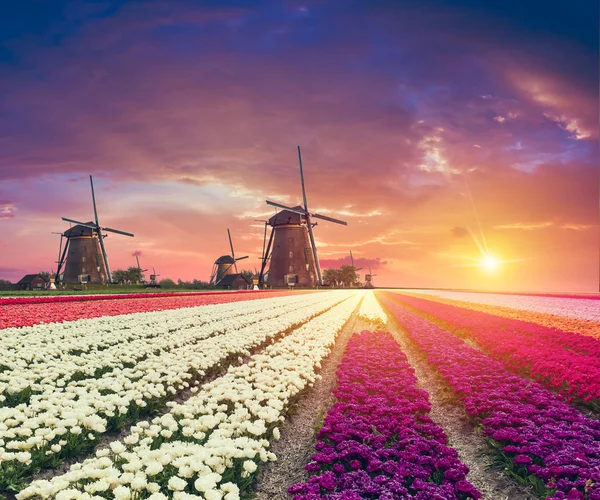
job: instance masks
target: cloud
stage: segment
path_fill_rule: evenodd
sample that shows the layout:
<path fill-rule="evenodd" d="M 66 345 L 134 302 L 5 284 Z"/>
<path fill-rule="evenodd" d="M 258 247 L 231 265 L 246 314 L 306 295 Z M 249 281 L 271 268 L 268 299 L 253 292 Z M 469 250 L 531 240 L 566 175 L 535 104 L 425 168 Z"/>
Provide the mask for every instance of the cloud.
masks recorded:
<path fill-rule="evenodd" d="M 11 203 L 7 203 L 0 201 L 0 219 L 6 219 L 13 218 L 15 217 L 16 207 Z"/>
<path fill-rule="evenodd" d="M 551 222 L 529 223 L 522 223 L 518 222 L 516 223 L 494 226 L 498 229 L 513 229 L 530 231 L 531 230 L 541 229 L 550 227 L 555 224 Z"/>
<path fill-rule="evenodd" d="M 452 235 L 457 238 L 462 238 L 468 235 L 469 234 L 468 230 L 464 227 L 460 226 L 456 226 L 451 229 L 451 231 Z"/>
<path fill-rule="evenodd" d="M 566 229 L 570 230 L 581 231 L 591 229 L 597 227 L 591 224 L 587 224 L 567 223 L 557 224 L 553 222 L 527 223 L 522 223 L 518 222 L 516 223 L 494 226 L 498 229 L 513 229 L 530 231 L 532 230 L 543 229 L 551 227 L 556 227 L 562 229 Z"/>

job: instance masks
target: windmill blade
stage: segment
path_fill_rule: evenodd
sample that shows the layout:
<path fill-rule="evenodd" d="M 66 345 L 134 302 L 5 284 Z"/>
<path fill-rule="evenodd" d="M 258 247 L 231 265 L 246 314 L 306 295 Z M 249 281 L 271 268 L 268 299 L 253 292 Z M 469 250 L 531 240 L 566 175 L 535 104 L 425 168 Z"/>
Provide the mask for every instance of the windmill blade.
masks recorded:
<path fill-rule="evenodd" d="M 311 216 L 312 217 L 320 219 L 339 224 L 347 226 L 349 224 L 346 222 L 341 220 L 326 216 L 320 214 L 314 213 L 315 214 L 310 214 Z"/>
<path fill-rule="evenodd" d="M 60 274 L 66 259 L 67 253 L 69 247 L 70 239 L 66 237 L 66 242 L 62 252 L 62 255 L 60 256 L 57 268 L 55 281 L 57 284 L 61 283 Z"/>
<path fill-rule="evenodd" d="M 95 197 L 93 182 L 92 175 L 90 175 L 90 180 L 92 196 L 93 205 L 95 218 L 96 225 L 99 226 L 99 223 L 97 211 Z"/>
<path fill-rule="evenodd" d="M 263 221 L 264 223 L 264 227 L 263 246 L 261 255 L 261 259 L 264 261 L 265 260 L 265 256 L 266 238 L 268 221 Z"/>
<path fill-rule="evenodd" d="M 230 245 L 232 258 L 235 260 L 234 248 L 233 247 L 232 240 L 229 228 L 227 229 L 229 241 Z"/>
<path fill-rule="evenodd" d="M 298 152 L 298 156 L 300 169 L 301 183 L 303 198 L 305 211 L 308 211 L 307 205 L 307 201 L 305 187 L 304 177 L 303 172 L 303 168 L 301 155 L 300 146 L 297 146 Z"/>
<path fill-rule="evenodd" d="M 65 221 L 79 225 L 86 227 L 92 228 L 93 229 L 97 229 L 97 226 L 92 224 L 82 222 L 67 218 L 63 217 L 61 219 Z"/>
<path fill-rule="evenodd" d="M 354 262 L 352 252 L 350 249 L 351 264 L 353 268 L 354 266 Z"/>
<path fill-rule="evenodd" d="M 312 224 L 310 222 L 310 215 L 307 218 L 307 228 L 309 233 L 310 241 L 312 249 L 317 275 L 318 285 L 322 287 L 323 283 L 322 274 L 315 241 Z"/>
<path fill-rule="evenodd" d="M 305 216 L 307 212 L 295 209 L 284 205 L 266 200 L 266 204 L 283 209 L 287 210 L 291 212 L 296 213 L 300 215 Z"/>
<path fill-rule="evenodd" d="M 131 237 L 134 237 L 134 234 L 106 227 L 103 227 L 99 229 L 101 229 L 104 231 L 106 231 L 115 233 L 120 234 Z"/>
<path fill-rule="evenodd" d="M 259 282 L 260 286 L 264 286 L 264 278 L 266 265 L 270 258 L 271 246 L 273 239 L 275 230 L 276 229 L 272 228 L 269 240 L 266 248 L 263 253 L 263 256 L 259 278 Z"/>
<path fill-rule="evenodd" d="M 249 257 L 247 256 L 242 256 L 244 257 L 239 257 L 235 259 L 235 261 L 244 260 L 242 259 L 246 259 Z"/>
<path fill-rule="evenodd" d="M 100 231 L 101 228 L 98 228 L 98 239 L 100 246 L 104 263 L 105 265 L 105 270 L 107 278 L 107 283 L 110 284 L 112 283 L 112 276 L 106 250 L 104 244 L 103 237 Z"/>

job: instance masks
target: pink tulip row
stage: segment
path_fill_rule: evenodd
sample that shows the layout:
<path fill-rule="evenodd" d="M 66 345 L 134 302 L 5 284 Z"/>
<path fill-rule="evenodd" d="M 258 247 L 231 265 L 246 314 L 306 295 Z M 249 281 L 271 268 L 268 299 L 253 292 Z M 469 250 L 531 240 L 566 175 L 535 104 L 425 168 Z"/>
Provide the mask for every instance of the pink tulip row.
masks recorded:
<path fill-rule="evenodd" d="M 0 329 L 15 327 L 31 326 L 36 324 L 62 322 L 105 316 L 113 316 L 132 313 L 157 311 L 241 301 L 288 295 L 290 292 L 253 291 L 242 293 L 211 293 L 187 295 L 173 295 L 149 297 L 144 293 L 140 298 L 116 298 L 112 297 L 103 300 L 83 301 L 57 301 L 49 303 L 26 303 L 0 307 Z"/>
<path fill-rule="evenodd" d="M 512 371 L 535 379 L 548 388 L 585 402 L 592 408 L 600 409 L 600 341 L 591 337 L 549 328 L 540 325 L 493 315 L 437 302 L 400 294 L 394 294 L 395 299 L 425 314 L 435 320 L 441 320 L 444 327 L 474 341 L 493 358 L 499 361 Z"/>
<path fill-rule="evenodd" d="M 337 402 L 330 410 L 317 437 L 316 452 L 305 469 L 313 474 L 308 481 L 291 486 L 288 491 L 294 495 L 294 500 L 375 498 L 392 500 L 397 498 L 434 499 L 479 499 L 482 495 L 466 478 L 469 468 L 461 462 L 455 449 L 448 447 L 446 434 L 429 416 L 430 406 L 427 392 L 416 387 L 416 377 L 399 345 L 389 333 L 364 331 L 353 335 L 349 342 L 343 359 L 337 371 L 338 385 L 334 392 Z"/>
<path fill-rule="evenodd" d="M 525 483 L 529 483 L 540 498 L 587 500 L 600 500 L 600 421 L 588 417 L 565 403 L 564 398 L 545 389 L 539 384 L 508 372 L 502 364 L 416 313 L 411 312 L 396 299 L 398 295 L 387 292 L 379 294 L 382 303 L 406 331 L 408 337 L 450 388 L 456 398 L 464 404 L 467 414 L 482 428 L 484 435 L 488 437 L 495 459 L 502 464 L 511 476 L 519 476 Z"/>

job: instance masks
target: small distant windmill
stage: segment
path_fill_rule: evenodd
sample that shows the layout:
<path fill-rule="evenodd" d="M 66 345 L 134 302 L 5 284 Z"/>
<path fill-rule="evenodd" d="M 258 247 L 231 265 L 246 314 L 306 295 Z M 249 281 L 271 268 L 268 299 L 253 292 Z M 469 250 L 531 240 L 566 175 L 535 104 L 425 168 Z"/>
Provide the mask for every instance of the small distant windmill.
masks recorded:
<path fill-rule="evenodd" d="M 103 284 L 113 282 L 107 255 L 103 240 L 107 235 L 102 232 L 110 232 L 127 236 L 134 237 L 132 233 L 101 226 L 98 217 L 92 176 L 90 174 L 90 181 L 95 221 L 83 222 L 63 217 L 62 220 L 76 225 L 63 233 L 66 242 L 59 260 L 56 275 L 58 280 L 68 284 L 87 283 Z M 64 265 L 64 274 L 61 280 L 60 276 Z"/>
<path fill-rule="evenodd" d="M 248 255 L 236 258 L 235 255 L 230 230 L 227 229 L 231 251 L 231 255 L 223 255 L 216 260 L 214 264 L 210 279 L 210 284 L 214 284 L 218 286 L 220 281 L 226 276 L 232 274 L 237 274 L 237 261 L 248 258 Z"/>
<path fill-rule="evenodd" d="M 303 202 L 303 206 L 290 207 L 267 200 L 266 204 L 282 209 L 267 221 L 272 228 L 270 238 L 267 247 L 263 253 L 262 264 L 259 281 L 261 285 L 265 282 L 265 276 L 268 272 L 267 284 L 271 286 L 284 286 L 293 284 L 299 286 L 310 287 L 323 284 L 322 275 L 312 227 L 318 224 L 311 219 L 319 219 L 347 226 L 347 222 L 309 211 L 307 203 L 300 146 L 298 146 L 298 155 Z M 269 262 L 269 271 L 265 270 Z"/>
<path fill-rule="evenodd" d="M 161 275 L 159 274 L 157 274 L 154 267 L 153 268 L 153 274 L 150 275 L 150 281 L 147 287 L 151 287 L 155 288 L 160 287 L 160 286 L 157 281 L 157 277 Z"/>
<path fill-rule="evenodd" d="M 365 283 L 364 287 L 367 288 L 375 288 L 373 281 L 373 277 L 378 275 L 372 273 L 371 270 L 370 265 L 369 267 L 369 274 L 366 274 L 365 277 Z"/>

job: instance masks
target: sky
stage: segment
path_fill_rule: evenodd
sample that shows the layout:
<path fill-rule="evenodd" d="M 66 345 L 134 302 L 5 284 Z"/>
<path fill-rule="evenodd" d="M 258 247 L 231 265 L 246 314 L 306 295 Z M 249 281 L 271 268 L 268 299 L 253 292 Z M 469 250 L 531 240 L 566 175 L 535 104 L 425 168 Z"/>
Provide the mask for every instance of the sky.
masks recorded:
<path fill-rule="evenodd" d="M 92 220 L 89 174 L 93 175 L 101 224 L 136 234 L 134 238 L 111 234 L 105 241 L 112 269 L 134 266 L 137 251 L 143 268 L 154 268 L 163 277 L 208 280 L 215 258 L 228 252 L 227 228 L 231 229 L 237 255 L 250 255 L 241 264 L 248 269 L 260 268 L 264 226 L 259 221 L 274 213 L 264 199 L 295 205 L 302 201 L 296 147 L 302 148 L 309 209 L 348 221 L 347 227 L 321 221 L 314 230 L 323 268 L 348 264 L 351 249 L 358 267 L 373 269 L 376 286 L 390 286 L 557 291 L 598 291 L 599 257 L 598 3 L 586 0 L 565 2 L 528 0 L 284 1 L 275 2 L 166 0 L 46 1 L 23 0 L 0 5 L 0 278 L 18 281 L 24 274 L 56 268 L 60 232 L 69 228 L 60 218 Z M 493 271 L 478 264 L 487 251 L 502 263 Z"/>

